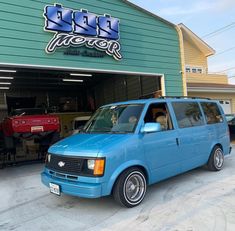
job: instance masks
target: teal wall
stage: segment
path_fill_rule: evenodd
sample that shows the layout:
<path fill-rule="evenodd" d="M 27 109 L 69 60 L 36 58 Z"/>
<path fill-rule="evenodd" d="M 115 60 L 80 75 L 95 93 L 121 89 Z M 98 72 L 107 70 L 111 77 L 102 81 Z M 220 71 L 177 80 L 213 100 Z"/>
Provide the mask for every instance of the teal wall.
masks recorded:
<path fill-rule="evenodd" d="M 158 73 L 165 74 L 167 95 L 183 95 L 182 78 L 181 73 L 179 41 L 177 31 L 172 25 L 168 24 L 149 14 L 132 6 L 121 0 L 63 0 L 57 1 L 45 0 L 0 0 L 0 13 L 1 17 L 0 24 L 0 64 L 5 63 L 51 66 L 60 67 L 104 69 L 108 70 L 138 72 L 145 73 Z M 106 13 L 120 19 L 120 31 L 123 60 L 117 61 L 108 55 L 103 58 L 96 58 L 64 55 L 64 49 L 59 49 L 53 54 L 46 54 L 45 48 L 54 34 L 49 32 L 44 31 L 44 19 L 43 14 L 45 5 L 49 4 L 52 5 L 56 2 L 61 4 L 67 8 L 71 8 L 75 10 L 82 8 L 99 15 Z"/>

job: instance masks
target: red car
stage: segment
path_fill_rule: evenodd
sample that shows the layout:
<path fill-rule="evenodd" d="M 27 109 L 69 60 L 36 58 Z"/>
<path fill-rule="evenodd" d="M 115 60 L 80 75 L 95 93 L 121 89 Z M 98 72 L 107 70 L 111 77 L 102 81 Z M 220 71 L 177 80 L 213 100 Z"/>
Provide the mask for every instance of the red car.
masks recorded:
<path fill-rule="evenodd" d="M 49 135 L 54 134 L 59 134 L 60 130 L 60 123 L 59 118 L 55 115 L 46 114 L 45 110 L 41 109 L 33 108 L 34 109 L 29 108 L 25 109 L 17 109 L 12 112 L 9 116 L 4 119 L 0 127 L 1 127 L 3 138 L 4 136 L 5 143 L 7 147 L 12 146 L 11 140 L 14 138 L 21 138 L 25 139 L 32 138 L 38 138 L 40 139 Z"/>

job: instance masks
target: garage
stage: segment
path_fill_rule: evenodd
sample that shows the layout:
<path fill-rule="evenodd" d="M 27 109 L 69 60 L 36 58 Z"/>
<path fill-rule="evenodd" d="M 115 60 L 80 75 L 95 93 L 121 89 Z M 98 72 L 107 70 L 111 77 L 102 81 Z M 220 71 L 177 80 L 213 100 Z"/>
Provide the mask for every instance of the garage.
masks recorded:
<path fill-rule="evenodd" d="M 60 139 L 71 135 L 75 118 L 83 116 L 90 117 L 94 111 L 102 105 L 114 102 L 154 97 L 183 95 L 184 88 L 182 78 L 179 40 L 175 25 L 127 1 L 117 0 L 111 3 L 105 0 L 98 3 L 94 0 L 84 1 L 62 1 L 58 4 L 53 2 L 35 1 L 24 0 L 20 2 L 15 2 L 9 5 L 7 1 L 0 1 L 2 19 L 0 25 L 0 116 L 1 120 L 11 115 L 12 111 L 24 108 L 41 108 L 51 115 L 58 116 L 60 122 L 59 135 Z M 39 152 L 43 142 L 35 140 L 35 136 L 25 139 L 19 139 L 15 139 L 7 141 L 9 147 L 3 158 L 5 162 L 18 161 L 28 159 L 28 155 L 25 155 L 26 149 L 35 154 L 29 159 L 44 159 L 44 154 L 51 142 L 47 142 L 46 148 L 43 148 L 43 153 Z M 40 123 L 35 126 L 31 126 L 31 130 L 44 130 Z M 4 138 L 3 134 L 2 150 L 4 150 Z"/>
<path fill-rule="evenodd" d="M 8 86 L 7 92 L 4 92 L 1 99 L 2 104 L 1 111 L 2 120 L 13 115 L 14 112 L 20 109 L 24 110 L 33 108 L 46 110 L 48 114 L 58 116 L 60 121 L 60 139 L 70 136 L 73 129 L 73 120 L 76 118 L 81 118 L 85 116 L 90 117 L 97 108 L 105 104 L 116 102 L 155 96 L 156 94 L 161 95 L 161 76 L 127 75 L 100 73 L 96 73 L 90 72 L 89 74 L 75 73 L 70 73 L 63 71 L 50 71 L 26 69 L 19 69 L 12 75 L 10 79 L 1 80 Z M 4 157 L 2 161 L 4 165 L 28 161 L 44 159 L 47 148 L 52 144 L 50 140 L 54 138 L 46 134 L 44 139 L 40 139 L 35 134 L 22 134 L 21 138 L 14 135 L 12 142 L 7 140 L 11 137 L 2 137 L 4 141 L 3 147 L 4 151 Z M 45 152 L 42 152 L 43 145 L 44 147 Z M 48 141 L 45 146 L 45 139 Z"/>
<path fill-rule="evenodd" d="M 223 109 L 225 114 L 231 114 L 232 112 L 231 105 L 232 107 L 231 100 L 219 100 L 220 103 Z"/>

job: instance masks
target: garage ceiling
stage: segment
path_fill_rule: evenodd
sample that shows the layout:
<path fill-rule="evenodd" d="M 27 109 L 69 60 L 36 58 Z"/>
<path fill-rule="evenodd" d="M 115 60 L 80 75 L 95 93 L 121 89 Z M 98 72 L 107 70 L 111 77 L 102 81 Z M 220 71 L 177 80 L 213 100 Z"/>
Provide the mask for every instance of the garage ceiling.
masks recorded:
<path fill-rule="evenodd" d="M 16 71 L 18 72 L 14 73 L 1 73 L 0 71 L 0 78 L 1 76 L 8 77 L 12 77 L 15 79 L 0 79 L 0 87 L 7 87 L 9 86 L 11 90 L 18 89 L 55 89 L 64 88 L 62 89 L 69 88 L 74 88 L 86 86 L 94 83 L 94 79 L 96 79 L 102 76 L 104 79 L 104 75 L 98 74 L 90 76 L 92 77 L 84 76 L 70 76 L 70 73 L 66 72 L 61 72 L 51 71 L 33 70 L 22 69 Z M 85 82 L 64 82 L 63 79 L 83 80 Z M 6 84 L 11 82 L 11 85 Z"/>

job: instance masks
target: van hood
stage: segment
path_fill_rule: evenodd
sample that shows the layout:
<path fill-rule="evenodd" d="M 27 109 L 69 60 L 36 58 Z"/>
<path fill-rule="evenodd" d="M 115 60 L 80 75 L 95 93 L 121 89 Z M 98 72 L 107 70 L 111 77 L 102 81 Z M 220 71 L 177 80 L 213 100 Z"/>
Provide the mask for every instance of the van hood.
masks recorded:
<path fill-rule="evenodd" d="M 97 157 L 99 152 L 100 152 L 106 148 L 111 147 L 120 143 L 127 139 L 132 135 L 128 134 L 77 134 L 64 139 L 53 145 L 49 148 L 48 152 L 52 154 L 65 155 L 70 156 L 95 157 Z"/>

